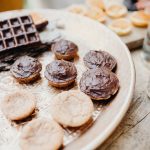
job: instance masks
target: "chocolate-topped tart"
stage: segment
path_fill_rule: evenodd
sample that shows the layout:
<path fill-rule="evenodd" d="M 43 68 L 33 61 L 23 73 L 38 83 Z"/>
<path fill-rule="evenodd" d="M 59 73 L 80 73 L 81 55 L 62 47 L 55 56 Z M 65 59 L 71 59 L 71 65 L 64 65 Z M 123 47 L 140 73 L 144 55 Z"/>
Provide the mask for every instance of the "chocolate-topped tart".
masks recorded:
<path fill-rule="evenodd" d="M 90 99 L 97 100 L 104 100 L 108 99 L 118 91 L 119 87 L 119 81 L 117 77 L 114 73 L 109 70 L 105 68 L 98 68 L 94 69 L 91 69 L 84 72 L 80 81 L 80 87 L 81 91 L 85 93 L 86 94 L 92 98 Z"/>
<path fill-rule="evenodd" d="M 12 65 L 11 70 L 12 75 L 16 78 L 18 82 L 23 83 L 29 83 L 34 81 L 39 78 L 41 69 L 42 69 L 42 65 L 41 64 L 37 59 L 27 56 L 23 56 L 21 57 L 15 61 L 16 62 Z"/>
<path fill-rule="evenodd" d="M 75 81 L 75 80 L 77 76 L 77 70 L 74 64 L 71 62 L 66 61 L 62 60 L 56 60 L 52 62 L 46 66 L 45 75 L 45 76 L 49 82 L 49 84 L 55 87 L 66 87 Z"/>
<path fill-rule="evenodd" d="M 67 40 L 62 39 L 56 42 L 52 45 L 51 50 L 54 52 L 57 59 L 70 60 L 77 56 L 77 54 L 78 48 L 76 44 L 72 42 Z"/>
<path fill-rule="evenodd" d="M 107 69 L 112 70 L 116 67 L 117 63 L 115 58 L 107 52 L 98 50 L 92 50 L 90 51 L 85 55 L 83 59 L 84 61 L 85 66 L 86 66 L 90 69 L 98 68 L 102 67 L 106 67 Z"/>

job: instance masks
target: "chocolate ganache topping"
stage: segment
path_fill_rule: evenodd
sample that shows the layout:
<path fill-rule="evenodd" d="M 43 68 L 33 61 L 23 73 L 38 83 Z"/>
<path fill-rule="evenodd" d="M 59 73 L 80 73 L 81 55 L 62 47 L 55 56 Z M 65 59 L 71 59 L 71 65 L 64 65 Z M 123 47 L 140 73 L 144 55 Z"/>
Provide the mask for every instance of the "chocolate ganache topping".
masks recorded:
<path fill-rule="evenodd" d="M 93 99 L 100 100 L 104 99 L 108 99 L 109 98 L 117 92 L 119 88 L 119 81 L 116 75 L 107 69 L 105 68 L 98 68 L 96 69 L 92 69 L 85 72 L 84 72 L 80 81 L 80 87 L 81 91 L 88 95 Z"/>
<path fill-rule="evenodd" d="M 84 59 L 84 64 L 90 69 L 99 68 L 101 67 L 105 67 L 110 70 L 113 70 L 117 64 L 117 63 L 114 57 L 109 54 L 108 52 L 102 51 L 91 50 L 91 51 L 86 54 L 83 59 Z"/>
<path fill-rule="evenodd" d="M 75 65 L 71 62 L 66 61 L 62 60 L 57 60 L 52 62 L 46 66 L 45 76 L 48 80 L 56 82 L 64 82 L 70 80 L 75 79 L 77 75 L 77 71 Z"/>
<path fill-rule="evenodd" d="M 53 44 L 51 50 L 52 48 L 53 53 L 54 52 L 60 53 L 64 55 L 70 54 L 70 53 L 78 50 L 78 49 L 77 45 L 70 41 L 61 39 L 62 40 L 60 40 Z"/>
<path fill-rule="evenodd" d="M 15 61 L 16 62 L 12 65 L 11 70 L 12 74 L 16 77 L 21 78 L 25 78 L 37 73 L 39 73 L 41 71 L 42 67 L 41 63 L 36 59 L 28 56 L 23 56 L 21 57 Z"/>

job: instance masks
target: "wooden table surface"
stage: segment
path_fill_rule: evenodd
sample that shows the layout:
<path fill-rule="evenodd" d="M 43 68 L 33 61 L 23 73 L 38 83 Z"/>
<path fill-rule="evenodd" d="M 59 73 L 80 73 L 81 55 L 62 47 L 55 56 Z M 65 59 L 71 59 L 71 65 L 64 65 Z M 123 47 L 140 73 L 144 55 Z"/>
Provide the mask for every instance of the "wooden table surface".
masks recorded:
<path fill-rule="evenodd" d="M 96 149 L 99 150 L 150 150 L 150 100 L 147 95 L 147 87 L 150 75 L 150 69 L 147 68 L 144 64 L 142 58 L 143 49 L 141 49 L 131 52 L 135 66 L 136 72 L 136 83 L 135 90 L 132 102 L 130 107 L 127 113 L 124 118 L 120 124 L 111 136 L 105 141 L 103 145 Z"/>

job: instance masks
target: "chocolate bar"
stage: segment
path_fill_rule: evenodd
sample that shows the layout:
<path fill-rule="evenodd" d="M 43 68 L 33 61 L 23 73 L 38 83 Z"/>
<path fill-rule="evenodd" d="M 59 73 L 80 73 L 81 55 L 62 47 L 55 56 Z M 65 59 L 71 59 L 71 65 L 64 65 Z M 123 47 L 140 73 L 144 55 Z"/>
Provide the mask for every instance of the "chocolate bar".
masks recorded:
<path fill-rule="evenodd" d="M 28 46 L 32 47 L 34 45 L 41 44 L 41 42 L 39 36 L 39 35 L 33 22 L 31 17 L 29 16 L 23 16 L 21 17 L 13 18 L 6 20 L 0 21 L 0 53 L 4 52 L 5 51 L 12 51 L 15 49 L 19 50 L 20 47 L 24 47 Z"/>
<path fill-rule="evenodd" d="M 1 21 L 0 22 L 0 71 L 4 70 L 8 70 L 10 68 L 9 65 L 13 63 L 17 57 L 21 56 L 25 54 L 30 54 L 30 56 L 39 54 L 39 53 L 47 50 L 48 49 L 48 45 L 42 43 L 41 41 L 35 25 L 33 21 L 31 16 L 20 16 L 22 17 L 17 17 Z"/>

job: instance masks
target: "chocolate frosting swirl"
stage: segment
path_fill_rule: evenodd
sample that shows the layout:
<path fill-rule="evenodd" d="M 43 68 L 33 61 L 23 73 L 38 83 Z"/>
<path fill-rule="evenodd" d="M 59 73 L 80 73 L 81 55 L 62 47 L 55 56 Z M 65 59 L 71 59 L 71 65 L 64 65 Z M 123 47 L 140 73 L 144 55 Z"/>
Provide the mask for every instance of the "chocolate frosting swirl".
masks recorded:
<path fill-rule="evenodd" d="M 71 62 L 66 61 L 62 60 L 57 60 L 52 62 L 46 66 L 45 76 L 48 80 L 56 82 L 64 82 L 70 80 L 75 79 L 77 75 L 77 71 L 75 65 Z"/>
<path fill-rule="evenodd" d="M 12 65 L 11 70 L 12 73 L 15 77 L 20 78 L 26 78 L 32 75 L 40 72 L 42 68 L 42 66 L 40 62 L 36 59 L 28 56 L 23 56 L 21 57 L 15 61 L 16 62 Z"/>
<path fill-rule="evenodd" d="M 108 53 L 104 51 L 100 51 L 92 50 L 86 54 L 83 59 L 84 59 L 84 64 L 90 69 L 98 68 L 103 67 L 105 67 L 110 70 L 113 70 L 117 64 L 117 63 L 114 57 L 112 56 Z"/>
<path fill-rule="evenodd" d="M 117 91 L 119 87 L 119 81 L 116 75 L 107 69 L 105 68 L 98 68 L 96 69 L 92 69 L 85 72 L 84 72 L 80 81 L 80 87 L 81 91 L 90 96 L 91 98 L 96 99 L 107 99 L 112 95 L 114 95 Z"/>
<path fill-rule="evenodd" d="M 52 51 L 65 55 L 72 53 L 72 52 L 77 51 L 78 48 L 77 45 L 70 41 L 61 39 L 62 40 L 60 40 L 53 44 L 51 50 L 52 48 Z"/>

